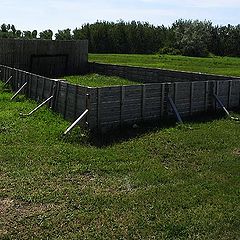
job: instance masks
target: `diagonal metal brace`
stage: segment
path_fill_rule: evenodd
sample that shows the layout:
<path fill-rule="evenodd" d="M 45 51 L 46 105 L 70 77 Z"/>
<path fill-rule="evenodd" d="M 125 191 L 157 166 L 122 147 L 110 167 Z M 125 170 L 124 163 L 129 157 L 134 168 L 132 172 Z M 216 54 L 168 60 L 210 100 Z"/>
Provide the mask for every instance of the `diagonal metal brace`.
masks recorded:
<path fill-rule="evenodd" d="M 18 94 L 27 86 L 28 82 L 25 82 L 21 88 L 17 91 L 11 99 L 11 100 L 15 99 Z"/>
<path fill-rule="evenodd" d="M 3 86 L 4 87 L 8 84 L 9 84 L 13 77 L 14 76 L 10 76 L 8 80 L 7 80 Z"/>
<path fill-rule="evenodd" d="M 63 135 L 65 135 L 69 133 L 83 118 L 89 113 L 89 111 L 87 108 L 80 117 L 66 130 Z"/>
<path fill-rule="evenodd" d="M 229 118 L 236 121 L 240 121 L 240 119 L 236 117 L 231 116 L 229 112 L 224 105 L 220 99 L 216 94 L 213 94 L 213 96 L 218 103 L 227 115 L 229 117 L 231 117 Z"/>
<path fill-rule="evenodd" d="M 230 113 L 229 112 L 224 105 L 220 99 L 216 94 L 213 94 L 213 96 L 218 103 L 227 115 L 230 116 Z"/>
<path fill-rule="evenodd" d="M 168 97 L 168 101 L 170 104 L 170 105 L 172 108 L 177 119 L 180 124 L 184 123 L 183 122 L 181 117 L 176 107 L 176 106 L 173 101 L 171 97 L 169 95 Z"/>
<path fill-rule="evenodd" d="M 39 105 L 30 112 L 27 114 L 20 113 L 21 116 L 30 116 L 31 115 L 42 107 L 46 104 L 53 99 L 54 95 L 51 96 Z"/>

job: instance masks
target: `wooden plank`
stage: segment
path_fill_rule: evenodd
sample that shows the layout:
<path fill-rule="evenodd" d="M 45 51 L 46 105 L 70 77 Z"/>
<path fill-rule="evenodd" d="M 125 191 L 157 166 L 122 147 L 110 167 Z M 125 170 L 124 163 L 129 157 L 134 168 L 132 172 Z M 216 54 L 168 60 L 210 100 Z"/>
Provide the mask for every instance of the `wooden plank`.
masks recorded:
<path fill-rule="evenodd" d="M 46 80 L 45 77 L 43 80 L 41 92 L 41 99 L 44 99 L 44 92 Z"/>
<path fill-rule="evenodd" d="M 122 127 L 123 119 L 123 112 L 125 97 L 125 86 L 122 86 L 121 88 L 121 92 L 120 107 L 120 124 Z"/>
<path fill-rule="evenodd" d="M 77 118 L 77 100 L 78 86 L 75 86 L 74 101 L 74 118 Z"/>
<path fill-rule="evenodd" d="M 231 107 L 231 103 L 232 91 L 232 81 L 229 81 L 228 84 L 229 85 L 228 88 L 228 96 L 227 107 L 230 108 Z"/>
<path fill-rule="evenodd" d="M 165 84 L 162 84 L 161 87 L 161 114 L 160 114 L 162 118 L 164 116 L 164 112 L 165 108 L 164 110 L 165 96 Z"/>
<path fill-rule="evenodd" d="M 66 118 L 66 114 L 68 103 L 67 105 L 68 95 L 68 90 L 69 84 L 66 84 L 65 98 L 64 107 L 64 111 L 63 115 L 64 113 L 64 118 Z"/>
<path fill-rule="evenodd" d="M 101 90 L 103 89 L 99 88 L 97 90 L 97 126 L 98 130 L 100 129 L 101 121 L 101 114 L 100 116 L 101 112 Z"/>
<path fill-rule="evenodd" d="M 217 96 L 219 93 L 219 81 L 216 81 L 214 84 L 214 88 L 215 86 L 214 91 L 213 97 L 215 93 Z M 214 102 L 214 109 L 215 111 L 218 107 L 219 109 L 219 104 L 215 101 Z"/>
<path fill-rule="evenodd" d="M 35 78 L 36 85 L 34 86 L 36 86 L 35 91 L 35 100 L 38 101 L 39 101 L 38 96 L 38 77 Z"/>
<path fill-rule="evenodd" d="M 208 93 L 209 89 L 209 83 L 207 82 L 205 82 L 205 112 L 209 111 L 208 110 L 208 101 L 209 91 Z"/>
<path fill-rule="evenodd" d="M 145 85 L 142 85 L 142 94 L 141 109 L 141 118 L 144 119 L 145 107 L 146 89 Z"/>
<path fill-rule="evenodd" d="M 174 90 L 172 91 L 174 91 L 174 95 L 173 102 L 176 102 L 177 98 L 178 94 L 177 96 L 178 90 L 178 84 L 176 81 L 173 86 L 174 86 Z"/>

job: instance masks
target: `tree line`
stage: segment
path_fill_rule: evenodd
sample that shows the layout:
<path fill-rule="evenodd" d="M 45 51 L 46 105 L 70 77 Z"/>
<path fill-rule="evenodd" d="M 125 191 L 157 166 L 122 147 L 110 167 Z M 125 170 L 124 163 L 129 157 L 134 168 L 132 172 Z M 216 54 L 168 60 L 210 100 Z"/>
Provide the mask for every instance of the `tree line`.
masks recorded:
<path fill-rule="evenodd" d="M 89 39 L 89 52 L 96 53 L 111 53 L 148 54 L 152 53 L 169 54 L 180 54 L 188 56 L 195 56 L 204 57 L 212 54 L 222 56 L 240 56 L 240 24 L 235 26 L 229 24 L 226 26 L 213 25 L 211 21 L 188 20 L 178 19 L 171 26 L 167 27 L 163 25 L 159 26 L 155 26 L 146 22 L 126 22 L 121 20 L 117 22 L 99 21 L 92 24 L 85 24 L 80 27 L 73 30 L 69 29 L 60 30 L 54 35 L 52 30 L 48 29 L 38 33 L 37 30 L 31 31 L 25 31 L 17 30 L 14 25 L 6 24 L 1 24 L 0 34 L 0 38 L 44 39 L 53 39 L 54 36 L 56 40 L 74 40 Z"/>

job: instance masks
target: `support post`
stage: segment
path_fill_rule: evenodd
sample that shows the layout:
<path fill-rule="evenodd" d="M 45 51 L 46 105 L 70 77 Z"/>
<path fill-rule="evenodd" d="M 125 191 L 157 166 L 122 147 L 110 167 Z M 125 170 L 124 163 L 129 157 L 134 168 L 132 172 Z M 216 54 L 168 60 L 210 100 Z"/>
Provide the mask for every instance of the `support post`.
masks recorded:
<path fill-rule="evenodd" d="M 80 117 L 66 130 L 63 135 L 65 135 L 69 133 L 83 118 L 88 114 L 89 110 L 87 108 Z"/>
<path fill-rule="evenodd" d="M 214 99 L 215 97 L 215 101 L 219 102 L 218 103 L 227 115 L 230 116 L 230 114 L 222 102 L 216 94 L 213 94 Z"/>
<path fill-rule="evenodd" d="M 39 105 L 29 113 L 28 114 L 24 114 L 20 113 L 21 116 L 30 116 L 31 115 L 38 110 L 43 106 L 49 102 L 50 101 L 51 101 L 54 96 L 53 95 L 51 96 Z"/>
<path fill-rule="evenodd" d="M 12 79 L 12 76 L 10 76 L 8 80 L 7 80 L 3 86 L 4 87 L 8 84 L 9 84 Z"/>
<path fill-rule="evenodd" d="M 11 99 L 11 100 L 15 99 L 18 94 L 27 86 L 28 82 L 25 82 L 21 88 L 17 91 Z"/>
<path fill-rule="evenodd" d="M 89 114 L 90 108 L 90 95 L 88 94 L 86 94 L 86 109 L 76 120 L 63 134 L 65 136 L 67 134 L 80 122 Z M 87 123 L 88 125 L 88 120 Z"/>
<path fill-rule="evenodd" d="M 240 119 L 236 117 L 231 116 L 230 114 L 222 102 L 216 94 L 213 94 L 213 96 L 218 103 L 227 115 L 231 120 L 240 121 Z"/>
<path fill-rule="evenodd" d="M 177 119 L 180 124 L 184 123 L 183 122 L 181 117 L 176 107 L 176 106 L 173 101 L 171 97 L 169 95 L 168 97 L 168 101 L 170 104 L 170 105 L 172 108 Z"/>

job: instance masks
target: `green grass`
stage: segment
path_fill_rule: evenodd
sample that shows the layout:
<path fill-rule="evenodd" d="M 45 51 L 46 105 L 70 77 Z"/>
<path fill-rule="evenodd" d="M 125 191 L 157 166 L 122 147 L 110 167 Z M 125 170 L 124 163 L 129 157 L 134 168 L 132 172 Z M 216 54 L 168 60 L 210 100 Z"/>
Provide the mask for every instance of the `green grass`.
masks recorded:
<path fill-rule="evenodd" d="M 109 63 L 114 64 L 136 66 L 160 68 L 177 70 L 194 72 L 198 72 L 214 74 L 234 76 L 240 76 L 240 58 L 221 57 L 201 58 L 196 58 L 180 56 L 156 55 L 147 55 L 107 54 L 89 54 L 89 60 L 102 63 Z M 112 76 L 107 76 L 96 74 L 87 74 L 89 75 L 77 76 L 68 76 L 64 77 L 68 82 L 85 86 L 94 87 L 116 86 L 123 85 L 135 85 L 140 83 L 131 81 L 123 78 Z"/>
<path fill-rule="evenodd" d="M 240 58 L 226 57 L 197 58 L 181 56 L 157 55 L 133 55 L 121 54 L 123 55 L 117 54 L 89 54 L 89 61 L 93 61 L 97 62 L 106 63 L 135 66 L 152 67 L 185 71 L 206 73 L 223 75 L 234 76 L 240 76 Z"/>
<path fill-rule="evenodd" d="M 75 76 L 67 76 L 63 78 L 67 80 L 67 81 L 71 83 L 80 85 L 84 86 L 95 87 L 116 86 L 121 85 L 134 85 L 139 84 L 141 83 L 134 82 L 123 78 L 112 76 L 107 76 L 96 74 L 87 74 L 89 75 Z"/>
<path fill-rule="evenodd" d="M 9 101 L 12 94 L 3 92 L 0 83 L 0 239 L 212 239 L 238 239 L 240 235 L 240 193 L 239 189 L 240 179 L 240 150 L 239 146 L 240 138 L 240 123 L 226 119 L 216 120 L 205 123 L 191 123 L 161 129 L 159 126 L 151 131 L 133 130 L 135 137 L 110 144 L 100 148 L 90 143 L 87 132 L 82 136 L 79 129 L 75 129 L 71 136 L 64 139 L 60 136 L 69 124 L 60 117 L 45 108 L 28 118 L 20 118 L 19 113 L 29 111 L 36 106 L 35 102 L 22 98 L 17 101 Z"/>

